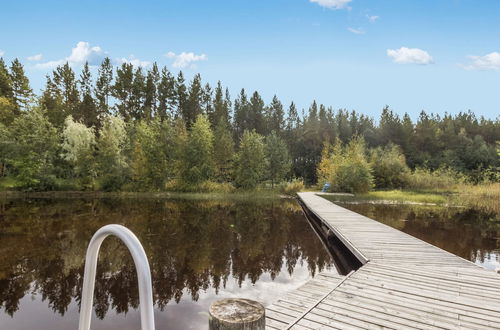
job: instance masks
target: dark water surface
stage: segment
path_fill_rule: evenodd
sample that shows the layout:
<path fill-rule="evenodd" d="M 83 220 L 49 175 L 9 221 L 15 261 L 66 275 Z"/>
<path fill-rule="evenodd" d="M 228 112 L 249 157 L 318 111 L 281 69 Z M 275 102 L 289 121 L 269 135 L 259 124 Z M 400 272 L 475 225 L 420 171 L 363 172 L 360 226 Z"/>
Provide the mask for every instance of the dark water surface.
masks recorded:
<path fill-rule="evenodd" d="M 225 297 L 243 297 L 257 300 L 265 304 L 270 302 L 283 292 L 297 287 L 325 268 L 334 268 L 331 258 L 309 225 L 296 201 L 282 199 L 248 202 L 135 199 L 18 199 L 0 202 L 0 329 L 77 329 L 85 251 L 92 234 L 103 225 L 117 223 L 124 225 L 133 231 L 143 244 L 149 259 L 152 273 L 157 329 L 205 329 L 208 324 L 208 307 L 212 301 Z M 99 259 L 92 329 L 139 329 L 138 294 L 135 268 L 126 248 L 115 238 L 108 238 L 103 244 Z"/>
<path fill-rule="evenodd" d="M 490 269 L 500 268 L 500 220 L 497 215 L 479 210 L 464 208 L 439 206 L 382 204 L 360 203 L 359 204 L 336 202 L 336 204 L 381 222 L 441 248 L 452 253 Z"/>

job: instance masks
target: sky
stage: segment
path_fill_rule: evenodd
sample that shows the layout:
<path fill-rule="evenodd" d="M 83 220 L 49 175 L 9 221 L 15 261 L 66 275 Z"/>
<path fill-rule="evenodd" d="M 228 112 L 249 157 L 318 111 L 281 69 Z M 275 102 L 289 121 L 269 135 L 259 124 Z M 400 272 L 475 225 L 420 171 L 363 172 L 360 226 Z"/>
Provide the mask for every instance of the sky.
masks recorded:
<path fill-rule="evenodd" d="M 17 56 L 23 63 L 36 93 L 44 87 L 45 77 L 56 66 L 67 61 L 78 71 L 86 60 L 95 66 L 107 55 L 117 65 L 128 61 L 148 68 L 153 62 L 166 66 L 175 73 L 182 70 L 188 78 L 199 72 L 206 83 L 214 84 L 219 80 L 229 89 L 234 98 L 243 87 L 249 94 L 257 89 L 268 104 L 275 93 L 286 106 L 293 100 L 300 108 L 307 108 L 313 100 L 338 109 L 354 110 L 377 118 L 385 104 L 399 114 L 407 112 L 415 119 L 421 110 L 441 114 L 472 110 L 478 115 L 493 119 L 500 115 L 500 1 L 492 0 L 261 0 L 201 1 L 186 0 L 138 1 L 44 1 L 27 0 L 23 1 L 2 1 L 0 15 L 0 55 L 8 62 Z"/>

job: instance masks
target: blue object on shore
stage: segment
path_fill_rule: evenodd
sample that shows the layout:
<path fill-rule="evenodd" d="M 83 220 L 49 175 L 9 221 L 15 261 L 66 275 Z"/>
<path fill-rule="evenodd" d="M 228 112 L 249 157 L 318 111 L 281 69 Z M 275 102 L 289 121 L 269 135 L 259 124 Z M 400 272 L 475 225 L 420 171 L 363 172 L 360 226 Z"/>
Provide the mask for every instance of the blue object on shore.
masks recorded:
<path fill-rule="evenodd" d="M 325 183 L 321 191 L 322 192 L 328 192 L 328 191 L 331 187 L 330 183 Z"/>

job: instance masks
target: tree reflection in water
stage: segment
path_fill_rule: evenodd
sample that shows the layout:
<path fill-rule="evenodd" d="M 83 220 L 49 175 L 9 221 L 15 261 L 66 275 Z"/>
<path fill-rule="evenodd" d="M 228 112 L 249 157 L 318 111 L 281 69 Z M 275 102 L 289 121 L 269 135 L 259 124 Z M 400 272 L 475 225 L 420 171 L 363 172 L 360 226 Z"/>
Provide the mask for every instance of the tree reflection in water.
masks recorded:
<path fill-rule="evenodd" d="M 102 226 L 111 223 L 119 223 L 131 229 L 140 239 L 148 256 L 152 272 L 155 304 L 160 311 L 169 303 L 189 299 L 196 302 L 208 289 L 217 293 L 233 280 L 240 288 L 247 282 L 254 284 L 265 274 L 273 280 L 284 271 L 291 275 L 300 267 L 307 268 L 310 277 L 323 269 L 333 267 L 332 260 L 306 221 L 298 204 L 293 200 L 280 199 L 254 202 L 200 201 L 140 199 L 37 199 L 33 200 L 13 200 L 0 202 L 0 305 L 11 317 L 19 310 L 21 298 L 31 294 L 39 295 L 55 313 L 64 315 L 72 304 L 79 304 L 80 300 L 85 251 L 92 234 Z M 97 317 L 104 318 L 111 309 L 120 314 L 138 307 L 138 294 L 135 268 L 128 252 L 117 239 L 111 238 L 105 241 L 100 253 L 94 303 Z"/>

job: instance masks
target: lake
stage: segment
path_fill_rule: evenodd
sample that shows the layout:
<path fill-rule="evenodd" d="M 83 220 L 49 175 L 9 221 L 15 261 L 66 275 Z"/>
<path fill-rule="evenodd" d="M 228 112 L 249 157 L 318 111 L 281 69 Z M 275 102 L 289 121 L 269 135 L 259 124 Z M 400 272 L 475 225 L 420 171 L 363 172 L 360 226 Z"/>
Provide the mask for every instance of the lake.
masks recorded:
<path fill-rule="evenodd" d="M 324 269 L 336 269 L 332 259 L 310 226 L 297 202 L 292 199 L 277 199 L 245 201 L 158 199 L 148 198 L 111 198 L 85 199 L 68 198 L 64 199 L 22 199 L 0 200 L 0 329 L 77 329 L 85 253 L 89 241 L 95 231 L 106 224 L 115 223 L 124 225 L 136 234 L 146 250 L 152 273 L 155 308 L 155 318 L 158 329 L 208 329 L 208 307 L 215 300 L 227 297 L 251 298 L 267 305 L 283 292 L 296 288 Z M 92 329 L 140 329 L 136 272 L 131 258 L 125 247 L 116 238 L 107 238 L 103 244 L 99 258 Z"/>
<path fill-rule="evenodd" d="M 336 201 L 335 203 L 341 206 L 393 227 L 445 250 L 489 269 L 500 267 L 500 217 L 494 213 L 471 208 L 428 205 L 391 204 L 369 203 L 353 203 Z"/>

